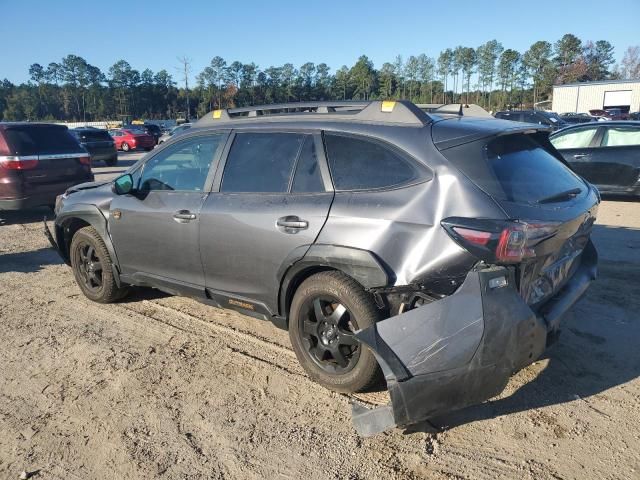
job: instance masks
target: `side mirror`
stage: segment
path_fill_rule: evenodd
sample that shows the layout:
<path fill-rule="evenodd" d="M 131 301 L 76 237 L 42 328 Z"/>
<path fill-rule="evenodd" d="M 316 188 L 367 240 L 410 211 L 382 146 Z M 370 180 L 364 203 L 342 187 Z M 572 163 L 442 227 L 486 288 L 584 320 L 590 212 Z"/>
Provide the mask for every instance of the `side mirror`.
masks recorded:
<path fill-rule="evenodd" d="M 118 195 L 123 195 L 131 193 L 134 189 L 133 184 L 133 177 L 129 174 L 124 174 L 116 179 L 113 184 L 113 191 Z"/>

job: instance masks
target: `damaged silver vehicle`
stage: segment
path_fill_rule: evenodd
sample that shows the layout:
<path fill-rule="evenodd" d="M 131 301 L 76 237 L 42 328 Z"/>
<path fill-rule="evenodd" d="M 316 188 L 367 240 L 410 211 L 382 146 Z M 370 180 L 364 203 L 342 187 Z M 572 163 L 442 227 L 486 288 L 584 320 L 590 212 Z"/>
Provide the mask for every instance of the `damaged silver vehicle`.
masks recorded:
<path fill-rule="evenodd" d="M 78 185 L 58 198 L 54 232 L 45 229 L 87 297 L 100 303 L 121 300 L 131 285 L 148 286 L 268 320 L 289 331 L 293 349 L 310 378 L 339 393 L 368 390 L 385 378 L 392 404 L 371 410 L 354 404 L 354 423 L 364 436 L 395 426 L 403 427 L 443 413 L 483 401 L 502 392 L 511 374 L 536 360 L 559 332 L 561 317 L 582 295 L 596 275 L 597 255 L 590 236 L 600 198 L 595 188 L 573 173 L 548 140 L 549 131 L 542 126 L 451 114 L 427 114 L 409 102 L 316 102 L 218 110 L 202 118 L 187 132 L 155 149 L 115 181 Z"/>

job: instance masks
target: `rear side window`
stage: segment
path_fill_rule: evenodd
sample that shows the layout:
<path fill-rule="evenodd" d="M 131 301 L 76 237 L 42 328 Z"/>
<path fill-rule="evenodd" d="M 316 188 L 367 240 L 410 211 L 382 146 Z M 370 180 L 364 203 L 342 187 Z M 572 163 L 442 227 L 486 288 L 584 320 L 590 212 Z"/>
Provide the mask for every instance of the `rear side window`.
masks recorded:
<path fill-rule="evenodd" d="M 586 148 L 590 145 L 596 133 L 597 128 L 587 128 L 585 129 L 579 129 L 573 130 L 557 135 L 550 139 L 551 142 L 556 149 Z"/>
<path fill-rule="evenodd" d="M 302 193 L 321 192 L 325 191 L 319 166 L 316 151 L 314 138 L 311 136 L 307 136 L 298 159 L 291 191 L 294 193 Z"/>
<path fill-rule="evenodd" d="M 615 146 L 629 146 L 640 145 L 640 128 L 626 127 L 610 127 L 606 128 L 602 142 L 602 146 L 610 147 Z"/>
<path fill-rule="evenodd" d="M 380 142 L 368 139 L 332 133 L 325 133 L 325 143 L 329 165 L 335 189 L 340 191 L 380 189 L 400 186 L 419 179 L 419 172 L 413 162 L 398 151 Z"/>
<path fill-rule="evenodd" d="M 583 181 L 542 145 L 544 138 L 536 138 L 532 135 L 513 134 L 499 137 L 491 141 L 483 147 L 479 141 L 442 151 L 446 158 L 457 167 L 469 178 L 487 193 L 497 199 L 518 203 L 534 203 L 557 194 L 578 188 L 585 192 L 586 187 Z"/>
<path fill-rule="evenodd" d="M 237 133 L 227 159 L 222 180 L 220 192 L 247 192 L 280 193 L 288 192 L 294 166 L 308 135 L 291 133 Z"/>
<path fill-rule="evenodd" d="M 70 134 L 66 127 L 51 125 L 21 125 L 8 127 L 4 133 L 7 142 L 12 154 L 19 155 L 54 154 L 71 153 L 81 153 L 85 151 L 79 144 L 76 138 Z"/>

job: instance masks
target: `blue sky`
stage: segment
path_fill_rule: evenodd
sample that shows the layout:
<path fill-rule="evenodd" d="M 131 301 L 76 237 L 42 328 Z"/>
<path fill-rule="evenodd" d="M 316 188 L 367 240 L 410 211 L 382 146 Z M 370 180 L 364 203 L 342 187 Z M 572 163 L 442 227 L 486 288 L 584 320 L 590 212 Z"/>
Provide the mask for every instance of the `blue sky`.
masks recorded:
<path fill-rule="evenodd" d="M 435 58 L 442 49 L 459 45 L 475 47 L 494 37 L 506 47 L 524 52 L 535 40 L 546 40 L 553 43 L 565 33 L 573 33 L 583 40 L 607 39 L 615 46 L 616 60 L 620 60 L 627 46 L 640 43 L 637 32 L 640 15 L 640 0 L 623 0 L 599 3 L 582 0 L 558 0 L 547 2 L 493 0 L 421 1 L 336 0 L 314 1 L 296 0 L 192 1 L 138 0 L 132 1 L 0 0 L 0 37 L 3 41 L 0 77 L 16 82 L 28 81 L 28 66 L 33 63 L 47 64 L 73 52 L 105 71 L 119 59 L 125 59 L 136 69 L 166 70 L 177 78 L 177 56 L 186 55 L 193 60 L 194 75 L 203 69 L 213 56 L 220 55 L 229 63 L 234 60 L 257 63 L 261 68 L 291 62 L 297 67 L 306 61 L 327 63 L 334 71 L 343 64 L 352 65 L 362 53 L 370 57 L 377 67 L 401 53 L 404 57 L 425 53 Z"/>

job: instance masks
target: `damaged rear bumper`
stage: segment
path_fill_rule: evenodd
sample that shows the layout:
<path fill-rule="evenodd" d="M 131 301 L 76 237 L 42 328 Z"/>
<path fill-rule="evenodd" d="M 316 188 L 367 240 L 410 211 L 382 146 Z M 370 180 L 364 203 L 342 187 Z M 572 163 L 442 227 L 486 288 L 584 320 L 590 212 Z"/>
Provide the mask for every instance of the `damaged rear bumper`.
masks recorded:
<path fill-rule="evenodd" d="M 512 374 L 533 362 L 542 354 L 547 345 L 547 338 L 557 331 L 561 317 L 581 296 L 597 275 L 597 252 L 590 241 L 583 252 L 580 266 L 564 287 L 537 314 L 523 301 L 517 290 L 513 269 L 498 267 L 470 272 L 461 287 L 451 296 L 382 321 L 357 333 L 358 338 L 372 349 L 385 375 L 392 404 L 372 409 L 353 404 L 353 418 L 356 429 L 362 435 L 371 435 L 395 426 L 404 427 L 444 413 L 482 402 L 501 393 Z"/>

